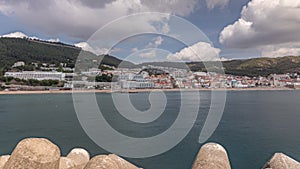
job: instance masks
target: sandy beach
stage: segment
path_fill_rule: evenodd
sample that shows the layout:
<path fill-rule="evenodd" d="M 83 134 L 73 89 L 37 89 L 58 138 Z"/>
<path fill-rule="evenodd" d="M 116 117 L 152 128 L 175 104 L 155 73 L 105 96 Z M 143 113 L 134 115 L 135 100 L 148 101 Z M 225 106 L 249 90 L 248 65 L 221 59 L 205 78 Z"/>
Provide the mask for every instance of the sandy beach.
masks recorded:
<path fill-rule="evenodd" d="M 162 91 L 167 92 L 186 91 L 224 91 L 222 90 L 231 91 L 270 91 L 291 90 L 298 90 L 300 89 L 284 88 L 228 88 L 226 89 L 222 88 L 210 89 L 202 88 L 200 89 L 140 89 L 124 90 L 120 91 L 104 90 L 52 90 L 32 91 L 0 91 L 0 95 L 8 95 L 12 94 L 13 95 L 32 94 L 63 94 L 82 93 L 109 93 L 118 92 L 123 93 L 121 92 L 128 93 L 136 93 L 143 92 Z"/>

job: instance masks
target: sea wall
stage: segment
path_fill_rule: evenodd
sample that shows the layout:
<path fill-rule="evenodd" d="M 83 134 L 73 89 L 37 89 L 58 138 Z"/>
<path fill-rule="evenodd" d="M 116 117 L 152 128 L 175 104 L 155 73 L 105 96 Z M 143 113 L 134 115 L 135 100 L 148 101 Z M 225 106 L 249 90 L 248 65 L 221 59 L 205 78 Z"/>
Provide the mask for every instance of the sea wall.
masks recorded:
<path fill-rule="evenodd" d="M 138 167 L 118 156 L 113 154 L 107 155 L 99 155 L 90 159 L 89 153 L 85 150 L 81 148 L 76 148 L 69 152 L 69 153 L 66 157 L 62 157 L 59 148 L 49 140 L 41 138 L 29 138 L 21 141 L 16 147 L 11 155 L 6 155 L 0 156 L 0 169 L 138 169 L 141 167 Z M 194 162 L 192 169 L 231 169 L 230 162 L 226 150 L 221 145 L 214 143 L 208 143 L 202 146 Z M 265 165 L 262 169 L 300 169 L 300 163 L 293 159 L 282 153 L 276 153 Z"/>

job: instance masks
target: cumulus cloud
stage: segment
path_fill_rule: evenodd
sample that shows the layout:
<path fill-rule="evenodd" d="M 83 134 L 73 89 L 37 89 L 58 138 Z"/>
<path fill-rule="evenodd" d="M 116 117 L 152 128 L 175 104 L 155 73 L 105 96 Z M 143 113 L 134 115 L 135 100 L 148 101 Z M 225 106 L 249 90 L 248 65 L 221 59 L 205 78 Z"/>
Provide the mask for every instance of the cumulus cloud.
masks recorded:
<path fill-rule="evenodd" d="M 273 45 L 294 42 L 299 42 L 300 40 L 299 27 L 300 29 L 300 1 L 290 0 L 252 0 L 244 7 L 241 13 L 241 17 L 234 23 L 224 28 L 220 35 L 219 39 L 221 43 L 228 47 L 237 48 L 247 48 L 263 46 L 272 44 Z"/>
<path fill-rule="evenodd" d="M 197 0 L 171 0 L 173 1 L 165 0 L 154 0 L 150 1 L 146 0 L 115 0 L 111 1 L 105 0 L 101 1 L 91 0 L 93 1 L 79 0 L 69 0 L 65 1 L 57 0 L 40 1 L 32 0 L 2 0 L 0 3 L 0 12 L 8 16 L 16 18 L 22 21 L 28 25 L 41 30 L 50 35 L 66 34 L 66 35 L 86 40 L 97 30 L 106 24 L 118 18 L 131 14 L 141 12 L 165 12 L 185 16 L 190 14 L 195 8 Z M 136 25 L 137 28 L 147 26 L 153 21 L 153 18 L 146 18 L 140 22 L 135 21 L 130 25 Z M 162 29 L 167 32 L 169 28 L 167 24 L 162 24 Z M 117 31 L 123 31 L 121 29 Z"/>
<path fill-rule="evenodd" d="M 206 0 L 206 4 L 208 9 L 214 9 L 215 7 L 219 7 L 223 8 L 225 6 L 229 3 L 229 0 Z"/>
<path fill-rule="evenodd" d="M 152 59 L 156 58 L 156 50 L 154 49 L 152 50 L 151 50 L 139 53 L 139 55 L 141 58 L 148 59 Z"/>
<path fill-rule="evenodd" d="M 134 48 L 132 48 L 131 51 L 132 52 L 134 53 L 139 51 L 140 50 L 136 47 Z"/>
<path fill-rule="evenodd" d="M 74 46 L 81 48 L 83 50 L 91 52 L 98 55 L 108 54 L 110 51 L 109 49 L 105 48 L 101 48 L 93 47 L 86 42 L 81 42 L 73 45 L 76 45 Z"/>
<path fill-rule="evenodd" d="M 27 38 L 29 37 L 25 34 L 21 32 L 14 32 L 12 33 L 7 34 L 0 36 L 0 37 L 9 38 Z"/>
<path fill-rule="evenodd" d="M 262 57 L 276 57 L 293 56 L 299 56 L 300 54 L 300 48 L 294 48 L 282 47 L 284 48 L 280 48 L 273 50 L 264 50 L 262 53 Z"/>
<path fill-rule="evenodd" d="M 220 49 L 216 48 L 214 48 L 211 44 L 204 42 L 199 42 L 189 47 L 185 48 L 178 52 L 174 54 L 171 54 L 167 56 L 167 59 L 173 61 L 213 61 L 220 60 L 219 55 L 221 51 Z"/>
<path fill-rule="evenodd" d="M 164 40 L 161 36 L 158 36 L 154 38 L 153 37 L 152 41 L 147 44 L 144 48 L 145 49 L 140 49 L 136 47 L 131 49 L 131 52 L 136 53 L 137 53 L 138 56 L 145 59 L 151 59 L 156 58 L 157 54 L 156 49 L 157 51 L 156 47 L 157 49 L 161 44 L 162 46 L 162 44 Z"/>
<path fill-rule="evenodd" d="M 261 51 L 263 57 L 275 57 L 295 55 L 300 55 L 300 36 L 299 32 L 300 26 L 300 1 L 290 0 L 253 0 L 243 7 L 240 18 L 232 24 L 224 28 L 220 35 L 219 39 L 220 43 L 227 47 L 234 48 L 239 48 L 243 49 L 248 48 L 255 48 Z"/>
<path fill-rule="evenodd" d="M 41 39 L 35 36 L 29 36 L 25 34 L 22 32 L 12 32 L 12 33 L 1 35 L 0 37 L 7 38 L 27 38 L 37 40 L 41 40 L 51 42 L 60 42 L 60 39 L 59 38 L 44 40 L 46 39 Z"/>
<path fill-rule="evenodd" d="M 56 39 L 50 39 L 47 41 L 52 42 L 60 42 L 60 39 L 58 38 L 54 38 Z"/>
<path fill-rule="evenodd" d="M 160 12 L 170 13 L 182 16 L 186 16 L 190 14 L 190 13 L 194 11 L 195 7 L 197 7 L 197 2 L 199 2 L 199 0 L 141 0 L 142 4 L 143 4 L 148 7 L 151 11 L 155 11 Z"/>
<path fill-rule="evenodd" d="M 164 39 L 160 36 L 159 36 L 155 38 L 154 37 L 153 42 L 149 42 L 149 44 L 145 47 L 148 48 L 157 48 L 158 47 L 163 43 Z"/>
<path fill-rule="evenodd" d="M 300 43 L 286 43 L 288 44 L 274 45 L 265 46 L 261 49 L 262 51 L 262 57 L 276 57 L 293 56 L 300 56 Z"/>
<path fill-rule="evenodd" d="M 5 14 L 9 16 L 15 17 L 21 19 L 25 23 L 33 26 L 42 30 L 51 35 L 64 33 L 70 36 L 78 38 L 87 39 L 91 34 L 104 25 L 109 22 L 120 17 L 128 14 L 131 12 L 136 12 L 143 11 L 144 7 L 140 4 L 138 0 L 129 1 L 123 0 L 119 0 L 111 2 L 112 3 L 105 4 L 103 8 L 92 8 L 86 5 L 83 5 L 81 1 L 77 0 L 70 0 L 66 1 L 56 0 L 49 0 L 48 4 L 46 5 L 42 3 L 36 3 L 36 1 L 30 0 L 15 2 L 17 1 L 7 1 L 9 0 L 0 2 L 0 11 Z"/>

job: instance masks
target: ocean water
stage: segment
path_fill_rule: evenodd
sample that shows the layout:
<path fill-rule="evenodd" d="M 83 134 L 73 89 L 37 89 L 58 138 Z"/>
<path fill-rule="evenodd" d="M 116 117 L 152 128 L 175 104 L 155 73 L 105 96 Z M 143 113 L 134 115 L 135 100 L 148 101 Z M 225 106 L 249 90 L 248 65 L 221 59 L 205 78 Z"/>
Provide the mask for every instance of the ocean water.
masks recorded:
<path fill-rule="evenodd" d="M 233 169 L 260 169 L 275 152 L 283 152 L 299 161 L 300 159 L 300 91 L 228 91 L 225 109 L 222 119 L 218 127 L 212 136 L 207 142 L 216 142 L 222 144 L 227 150 L 231 163 Z M 71 94 L 46 94 L 42 95 L 0 95 L 0 155 L 10 154 L 18 142 L 24 138 L 31 137 L 45 137 L 49 139 L 60 147 L 62 155 L 66 155 L 73 147 L 82 147 L 88 150 L 91 155 L 104 154 L 108 153 L 92 141 L 82 129 L 76 115 Z M 148 158 L 141 159 L 125 158 L 131 162 L 146 169 L 155 169 L 159 168 L 168 169 L 190 169 L 201 145 L 198 142 L 198 138 L 210 106 L 210 92 L 200 92 L 201 98 L 199 113 L 193 128 L 184 140 L 171 150 L 157 156 Z M 164 113 L 155 121 L 147 124 L 139 124 L 133 123 L 123 118 L 112 104 L 111 95 L 103 93 L 96 94 L 97 100 L 101 110 L 107 121 L 119 132 L 129 136 L 142 138 L 156 135 L 168 129 L 174 122 L 178 115 L 181 100 L 179 92 L 167 92 L 166 96 L 168 100 Z M 149 93 L 129 94 L 133 104 L 138 110 L 147 110 L 150 106 L 148 99 Z M 197 104 L 191 101 L 190 106 Z"/>

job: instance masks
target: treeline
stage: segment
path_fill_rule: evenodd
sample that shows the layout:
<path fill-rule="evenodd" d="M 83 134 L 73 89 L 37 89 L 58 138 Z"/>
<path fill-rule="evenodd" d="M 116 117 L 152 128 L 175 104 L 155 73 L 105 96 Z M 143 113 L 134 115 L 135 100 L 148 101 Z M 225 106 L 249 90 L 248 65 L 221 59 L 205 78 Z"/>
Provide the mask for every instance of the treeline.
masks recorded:
<path fill-rule="evenodd" d="M 271 74 L 300 73 L 300 56 L 285 56 L 287 57 L 269 58 L 256 58 L 240 60 L 231 60 L 227 61 L 217 62 L 205 62 L 205 64 L 202 62 L 190 62 L 186 63 L 180 62 L 182 63 L 174 62 L 153 62 L 140 64 L 143 66 L 152 65 L 157 66 L 168 67 L 172 67 L 181 69 L 185 69 L 193 71 L 200 71 L 207 72 L 208 70 L 211 72 L 215 71 L 216 72 L 223 72 L 229 74 L 240 76 L 248 76 L 252 77 L 257 76 L 267 76 Z"/>
<path fill-rule="evenodd" d="M 152 65 L 189 69 L 193 71 L 208 71 L 203 62 L 190 62 L 186 63 L 180 62 L 158 62 L 146 63 L 138 65 L 117 58 L 109 55 L 98 56 L 90 52 L 85 51 L 81 51 L 81 49 L 73 46 L 55 42 L 51 43 L 40 41 L 16 38 L 0 38 L 0 75 L 3 75 L 6 71 L 10 69 L 13 64 L 18 61 L 24 61 L 29 66 L 32 62 L 37 63 L 45 63 L 58 65 L 61 63 L 67 63 L 67 66 L 73 68 L 77 64 L 86 70 L 97 67 L 104 69 L 101 65 L 108 65 L 114 67 L 136 68 L 148 65 Z M 239 60 L 222 61 L 223 70 L 228 74 L 247 76 L 268 76 L 269 74 L 278 73 L 276 74 L 285 73 L 300 72 L 300 56 L 286 56 L 288 57 L 272 58 L 259 58 Z M 218 71 L 218 66 L 213 62 L 209 62 L 205 65 L 210 65 L 209 70 L 214 70 Z M 83 57 L 80 60 L 76 60 L 80 53 Z M 92 65 L 90 64 L 91 60 L 95 61 Z M 25 69 L 30 69 L 30 66 Z"/>
<path fill-rule="evenodd" d="M 109 74 L 110 75 L 104 74 L 100 75 L 99 75 L 95 77 L 95 82 L 112 82 L 113 76 Z"/>
<path fill-rule="evenodd" d="M 4 76 L 0 77 L 0 82 L 5 83 L 5 85 L 19 85 L 36 86 L 40 86 L 57 87 L 63 87 L 63 85 L 64 83 L 57 80 L 41 80 L 41 81 L 33 79 L 27 79 L 29 80 L 15 78 L 11 77 L 2 77 Z"/>
<path fill-rule="evenodd" d="M 48 44 L 40 43 L 24 39 L 14 38 L 0 38 L 0 60 L 1 58 L 0 67 L 1 69 L 6 70 L 10 68 L 14 63 L 20 61 L 24 61 L 27 65 L 33 62 L 38 63 L 48 63 L 60 65 L 58 64 L 62 63 L 66 63 L 72 65 L 74 65 L 76 59 L 80 51 L 79 49 L 70 48 L 66 47 L 52 45 Z"/>
<path fill-rule="evenodd" d="M 103 65 L 107 65 L 115 67 L 121 65 L 124 67 L 136 67 L 136 65 L 130 62 L 124 61 L 112 56 L 108 55 L 104 55 L 98 56 L 90 52 L 83 51 L 79 48 L 73 46 L 55 42 L 51 43 L 46 42 L 27 39 L 15 38 L 0 38 L 0 73 L 9 70 L 14 63 L 20 61 L 24 61 L 28 66 L 32 63 L 41 63 L 54 64 L 58 66 L 61 63 L 66 63 L 68 68 L 69 67 L 73 68 L 77 62 L 81 68 L 87 68 L 85 69 L 97 67 Z M 81 60 L 77 60 L 79 54 L 83 56 Z M 98 61 L 94 63 L 96 65 L 91 65 L 91 61 Z"/>

